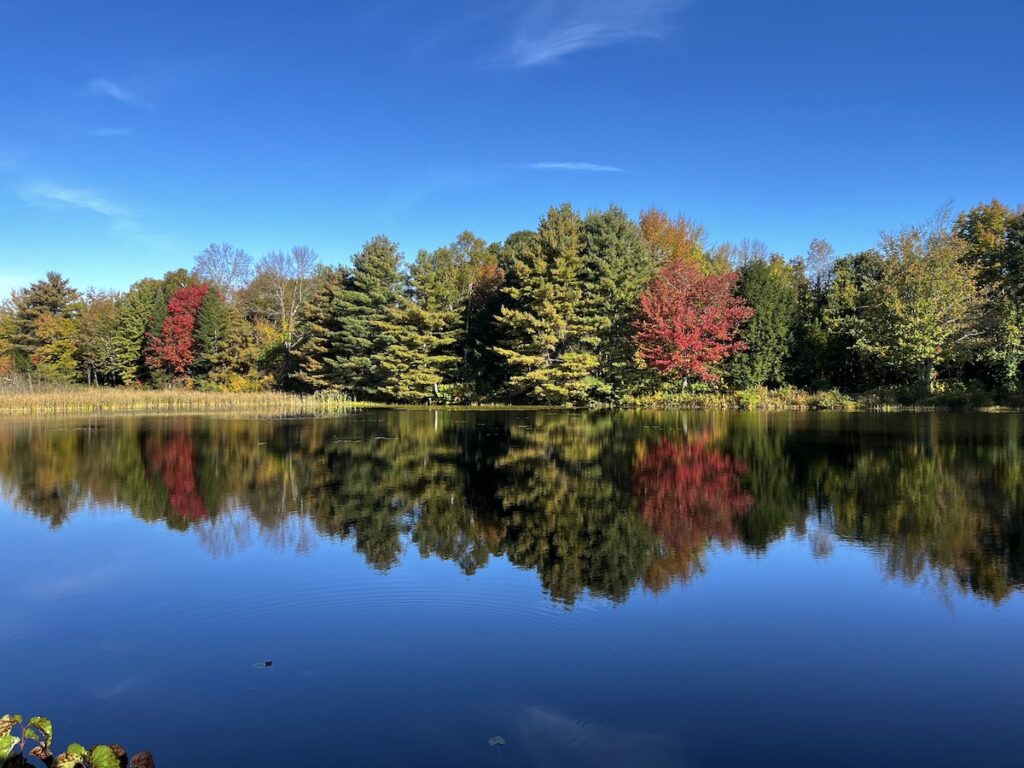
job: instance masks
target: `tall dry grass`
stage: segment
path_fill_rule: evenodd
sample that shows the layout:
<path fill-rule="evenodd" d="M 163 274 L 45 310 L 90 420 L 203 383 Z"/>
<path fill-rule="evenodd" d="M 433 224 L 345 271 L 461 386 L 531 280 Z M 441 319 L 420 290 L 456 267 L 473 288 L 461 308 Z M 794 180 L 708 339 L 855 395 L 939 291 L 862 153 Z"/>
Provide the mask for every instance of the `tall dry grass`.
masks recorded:
<path fill-rule="evenodd" d="M 361 405 L 342 396 L 321 394 L 305 396 L 278 392 L 233 393 L 227 392 L 208 392 L 182 389 L 143 390 L 139 389 L 75 386 L 51 386 L 27 391 L 22 388 L 0 389 L 0 414 L 61 414 L 106 412 L 111 413 L 211 413 L 222 412 L 285 415 L 293 415 L 343 412 Z"/>

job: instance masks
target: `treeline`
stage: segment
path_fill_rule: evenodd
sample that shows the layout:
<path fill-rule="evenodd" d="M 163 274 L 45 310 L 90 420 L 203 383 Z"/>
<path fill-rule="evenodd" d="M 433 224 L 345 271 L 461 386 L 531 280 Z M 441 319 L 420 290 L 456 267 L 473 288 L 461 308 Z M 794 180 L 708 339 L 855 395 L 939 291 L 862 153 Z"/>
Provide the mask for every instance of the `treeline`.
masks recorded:
<path fill-rule="evenodd" d="M 789 386 L 862 392 L 883 387 L 980 387 L 999 394 L 1019 391 L 1024 350 L 1024 211 L 994 201 L 923 225 L 882 234 L 877 248 L 837 257 L 828 242 L 814 239 L 805 254 L 787 259 L 756 241 L 710 247 L 699 224 L 650 209 L 635 221 L 617 207 L 582 215 L 567 204 L 548 211 L 535 230 L 515 232 L 503 242 L 489 244 L 466 231 L 449 246 L 419 253 L 408 263 L 395 242 L 375 236 L 344 266 L 326 266 L 308 246 L 269 253 L 255 264 L 245 251 L 226 244 L 208 246 L 192 268 L 138 281 L 125 293 L 78 291 L 56 273 L 15 293 L 0 311 L 0 377 L 12 381 L 233 390 L 337 391 L 357 400 L 400 402 L 612 403 L 702 390 Z"/>
<path fill-rule="evenodd" d="M 323 536 L 348 539 L 371 567 L 388 571 L 409 551 L 448 560 L 471 576 L 496 556 L 535 572 L 552 599 L 570 604 L 585 592 L 624 601 L 638 585 L 656 591 L 714 568 L 706 552 L 716 545 L 758 554 L 787 535 L 805 536 L 816 556 L 827 557 L 834 548 L 857 542 L 878 558 L 886 574 L 912 582 L 924 581 L 998 601 L 1024 589 L 1024 464 L 1020 460 L 1020 418 L 1016 415 L 982 421 L 970 415 L 744 414 L 596 410 L 573 416 L 545 411 L 436 411 L 371 409 L 344 419 L 275 420 L 164 418 L 55 424 L 52 420 L 0 423 L 0 493 L 14 505 L 58 527 L 79 510 L 101 507 L 129 508 L 139 518 L 194 532 L 213 555 L 229 554 L 257 536 L 271 546 L 304 550 Z"/>

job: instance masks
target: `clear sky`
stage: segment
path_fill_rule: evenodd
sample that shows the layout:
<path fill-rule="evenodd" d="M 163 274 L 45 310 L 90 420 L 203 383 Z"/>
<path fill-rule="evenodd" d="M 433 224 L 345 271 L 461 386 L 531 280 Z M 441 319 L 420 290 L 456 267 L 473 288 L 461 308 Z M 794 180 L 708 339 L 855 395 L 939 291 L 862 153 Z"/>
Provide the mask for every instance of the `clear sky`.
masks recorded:
<path fill-rule="evenodd" d="M 1024 201 L 1024 3 L 1020 0 L 599 0 L 288 1 L 0 0 L 0 290 L 27 283 L 52 268 L 67 274 L 78 287 L 125 288 L 136 279 L 186 265 L 210 240 L 228 241 L 258 256 L 269 249 L 311 244 L 328 263 L 344 262 L 369 237 L 381 231 L 399 241 L 407 255 L 448 242 L 466 227 L 490 241 L 535 224 L 547 207 L 567 200 L 583 211 L 616 202 L 632 214 L 652 205 L 699 219 L 714 242 L 755 237 L 788 256 L 802 253 L 811 237 L 826 237 L 841 253 L 871 246 L 878 231 L 925 219 L 947 199 L 962 208 L 995 196 L 1012 205 Z"/>

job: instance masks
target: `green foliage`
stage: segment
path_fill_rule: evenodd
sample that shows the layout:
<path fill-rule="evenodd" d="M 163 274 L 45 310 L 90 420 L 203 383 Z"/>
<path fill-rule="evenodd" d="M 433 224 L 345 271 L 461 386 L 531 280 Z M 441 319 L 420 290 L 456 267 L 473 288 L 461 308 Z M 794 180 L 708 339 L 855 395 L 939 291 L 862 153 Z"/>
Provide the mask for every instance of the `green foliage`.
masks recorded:
<path fill-rule="evenodd" d="M 505 299 L 496 318 L 501 331 L 501 343 L 494 348 L 510 368 L 509 391 L 513 396 L 534 402 L 555 404 L 586 402 L 607 388 L 595 375 L 599 362 L 596 351 L 600 341 L 592 316 L 588 316 L 584 300 L 584 279 L 583 223 L 578 214 L 567 204 L 552 209 L 541 222 L 535 237 L 510 244 L 510 278 L 504 290 Z"/>
<path fill-rule="evenodd" d="M 421 251 L 410 269 L 411 296 L 404 295 L 399 298 L 397 306 L 386 306 L 384 319 L 376 321 L 375 329 L 386 344 L 375 360 L 381 379 L 379 390 L 387 399 L 402 402 L 413 402 L 442 399 L 442 390 L 451 390 L 461 358 L 460 349 L 464 345 L 466 304 L 471 290 L 473 269 L 467 250 L 456 245 L 431 252 Z"/>
<path fill-rule="evenodd" d="M 884 235 L 877 248 L 837 258 L 827 241 L 813 240 L 806 254 L 787 262 L 758 241 L 709 246 L 701 225 L 651 208 L 634 220 L 615 205 L 581 216 L 568 204 L 550 210 L 535 230 L 515 232 L 502 243 L 487 244 L 467 230 L 450 245 L 419 253 L 407 270 L 397 244 L 382 235 L 369 239 L 348 267 L 316 266 L 320 256 L 305 245 L 264 255 L 250 280 L 252 262 L 242 249 L 217 245 L 200 254 L 195 272 L 181 269 L 137 282 L 123 295 L 91 292 L 84 297 L 54 272 L 0 303 L 0 384 L 27 388 L 80 383 L 248 392 L 271 388 L 334 393 L 363 401 L 425 403 L 621 404 L 655 396 L 670 400 L 681 393 L 642 345 L 638 332 L 658 338 L 715 338 L 735 353 L 717 370 L 736 391 L 789 387 L 866 392 L 918 382 L 918 397 L 951 382 L 991 389 L 1004 402 L 1017 397 L 1024 383 L 1024 210 L 993 201 L 965 211 L 955 220 Z M 640 320 L 642 297 L 650 295 L 655 276 L 688 264 L 708 280 L 732 273 L 732 264 L 741 264 L 738 284 L 724 291 L 755 311 L 745 325 L 714 334 L 715 312 L 685 322 L 679 306 L 657 313 L 664 334 Z M 185 318 L 173 297 L 205 291 L 200 274 L 219 284 Z"/>
<path fill-rule="evenodd" d="M 314 297 L 313 304 L 320 304 L 306 316 L 304 339 L 299 347 L 300 369 L 299 379 L 311 387 L 339 390 L 358 398 L 386 395 L 382 365 L 390 339 L 378 333 L 392 321 L 406 294 L 406 278 L 402 271 L 402 255 L 395 243 L 380 234 L 366 243 L 361 251 L 353 257 L 353 268 L 350 275 L 342 271 L 328 278 L 325 288 Z"/>
<path fill-rule="evenodd" d="M 65 382 L 74 380 L 76 368 L 75 360 L 77 323 L 80 313 L 80 295 L 59 273 L 49 272 L 44 280 L 38 281 L 12 295 L 13 315 L 8 338 L 9 349 L 19 370 L 46 381 Z"/>
<path fill-rule="evenodd" d="M 123 749 L 116 745 L 96 745 L 90 750 L 77 743 L 70 744 L 64 752 L 53 755 L 53 726 L 49 719 L 36 716 L 25 722 L 23 716 L 7 714 L 0 718 L 0 766 L 13 768 L 32 765 L 29 759 L 34 758 L 44 765 L 53 768 L 121 768 L 121 757 L 128 758 Z M 154 765 L 150 753 L 139 753 L 132 757 L 131 765 Z"/>
<path fill-rule="evenodd" d="M 977 269 L 979 282 L 986 300 L 980 358 L 990 378 L 996 385 L 1015 392 L 1021 385 L 1022 365 L 1024 361 L 1024 207 L 1014 211 L 995 200 L 961 214 L 956 223 L 955 232 L 965 245 L 965 260 Z"/>
<path fill-rule="evenodd" d="M 983 306 L 982 296 L 975 281 L 975 268 L 965 261 L 963 243 L 942 229 L 928 230 L 909 228 L 883 237 L 882 246 L 884 258 L 879 275 L 865 284 L 863 311 L 852 326 L 856 348 L 894 368 L 914 375 L 919 386 L 931 391 L 935 366 L 964 354 L 973 340 L 980 335 L 980 311 Z"/>
<path fill-rule="evenodd" d="M 113 355 L 113 371 L 123 384 L 137 384 L 149 380 L 149 373 L 146 363 L 146 348 L 149 335 L 157 333 L 166 311 L 166 295 L 160 281 L 147 278 L 134 284 L 117 303 L 117 328 L 112 337 Z"/>
<path fill-rule="evenodd" d="M 612 206 L 607 211 L 590 213 L 583 222 L 583 245 L 584 265 L 582 276 L 586 314 L 598 340 L 597 349 L 598 364 L 595 374 L 602 384 L 601 395 L 619 401 L 629 392 L 650 388 L 654 377 L 650 371 L 637 364 L 637 356 L 632 333 L 638 317 L 638 298 L 656 274 L 657 262 L 654 254 L 644 239 L 639 226 L 631 220 L 622 209 Z"/>
<path fill-rule="evenodd" d="M 738 292 L 754 311 L 752 318 L 741 327 L 739 337 L 747 346 L 745 350 L 734 355 L 730 362 L 730 377 L 740 387 L 779 386 L 786 382 L 787 365 L 792 345 L 799 306 L 798 289 L 793 269 L 777 255 L 767 260 L 756 259 L 742 266 L 739 271 Z"/>

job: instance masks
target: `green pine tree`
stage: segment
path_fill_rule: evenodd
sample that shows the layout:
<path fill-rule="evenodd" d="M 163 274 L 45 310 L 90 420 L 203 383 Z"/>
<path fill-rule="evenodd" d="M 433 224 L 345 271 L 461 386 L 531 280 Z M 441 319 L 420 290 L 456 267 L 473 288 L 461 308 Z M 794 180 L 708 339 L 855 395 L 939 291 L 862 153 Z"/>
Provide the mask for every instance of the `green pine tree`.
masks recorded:
<path fill-rule="evenodd" d="M 503 357 L 510 369 L 509 390 L 513 396 L 532 402 L 557 404 L 589 401 L 601 388 L 601 381 L 594 375 L 599 363 L 596 351 L 600 340 L 586 312 L 582 275 L 585 264 L 583 248 L 583 221 L 567 203 L 558 208 L 552 208 L 541 222 L 535 238 L 521 238 L 510 254 L 511 279 L 505 288 L 506 302 L 501 306 L 497 319 L 504 340 L 494 350 Z"/>
<path fill-rule="evenodd" d="M 471 286 L 472 270 L 469 252 L 457 244 L 430 252 L 421 250 L 410 270 L 411 296 L 402 296 L 397 306 L 388 308 L 384 319 L 376 322 L 376 330 L 388 344 L 375 355 L 375 366 L 381 373 L 380 393 L 388 399 L 402 401 L 434 400 L 451 396 L 461 358 L 459 352 L 464 339 L 465 309 Z"/>
<path fill-rule="evenodd" d="M 636 364 L 633 338 L 639 295 L 646 288 L 656 271 L 656 261 L 639 228 L 622 209 L 612 205 L 608 210 L 589 214 L 584 221 L 584 248 L 585 266 L 582 277 L 588 323 L 599 337 L 597 377 L 602 381 L 599 393 L 619 402 L 626 394 L 638 392 L 654 381 L 654 377 Z"/>
<path fill-rule="evenodd" d="M 393 319 L 393 311 L 402 305 L 406 280 L 402 272 L 402 255 L 395 243 L 380 234 L 366 243 L 361 251 L 353 257 L 352 273 L 338 271 L 328 278 L 312 299 L 304 321 L 304 337 L 295 351 L 300 360 L 298 379 L 313 389 L 330 389 L 344 392 L 352 397 L 370 399 L 387 395 L 388 370 L 382 367 L 384 350 L 397 339 L 382 332 Z"/>

